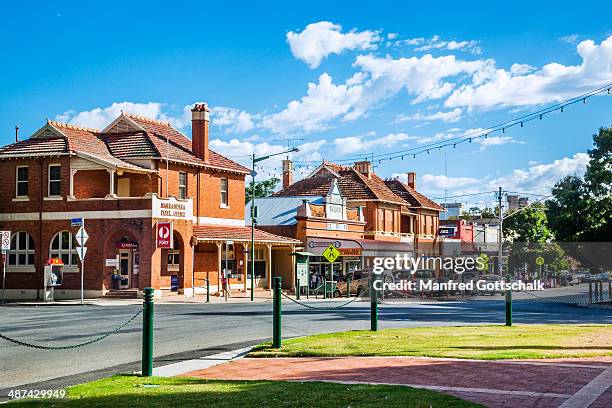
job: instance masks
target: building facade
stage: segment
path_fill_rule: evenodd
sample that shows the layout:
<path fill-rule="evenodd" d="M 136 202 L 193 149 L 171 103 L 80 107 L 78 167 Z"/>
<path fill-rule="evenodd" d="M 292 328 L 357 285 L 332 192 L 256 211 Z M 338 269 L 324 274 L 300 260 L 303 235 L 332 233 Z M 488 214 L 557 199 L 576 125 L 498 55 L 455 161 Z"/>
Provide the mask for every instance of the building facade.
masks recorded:
<path fill-rule="evenodd" d="M 151 285 L 158 296 L 173 289 L 188 295 L 203 289 L 208 278 L 213 291 L 217 291 L 222 270 L 228 268 L 232 287 L 245 289 L 250 286 L 248 251 L 251 231 L 244 223 L 244 184 L 248 169 L 209 149 L 209 109 L 204 103 L 192 108 L 192 140 L 167 123 L 139 116 L 123 113 L 102 130 L 49 121 L 28 139 L 0 148 L 0 171 L 7 177 L 0 190 L 0 230 L 11 230 L 11 248 L 8 252 L 6 282 L 7 298 L 42 298 L 41 290 L 45 286 L 43 268 L 49 258 L 60 258 L 64 264 L 63 284 L 55 290 L 56 297 L 72 298 L 80 296 L 80 281 L 83 270 L 85 297 L 101 296 L 114 288 L 138 292 Z M 298 241 L 257 230 L 256 234 L 256 287 L 270 288 L 274 264 L 291 268 L 288 258 Z M 83 262 L 79 261 L 75 233 L 77 228 L 71 226 L 71 219 L 82 218 L 88 235 L 87 252 Z M 171 222 L 172 244 L 170 248 L 160 248 L 157 239 L 160 223 Z"/>

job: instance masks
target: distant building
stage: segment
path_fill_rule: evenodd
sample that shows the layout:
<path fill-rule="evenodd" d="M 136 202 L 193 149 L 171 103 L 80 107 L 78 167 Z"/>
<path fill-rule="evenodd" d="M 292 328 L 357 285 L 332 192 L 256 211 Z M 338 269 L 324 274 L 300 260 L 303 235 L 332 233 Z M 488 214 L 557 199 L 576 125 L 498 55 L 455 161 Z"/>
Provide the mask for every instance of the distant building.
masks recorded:
<path fill-rule="evenodd" d="M 521 208 L 523 208 L 529 205 L 529 198 L 527 197 L 521 197 L 518 195 L 507 195 L 507 197 L 508 211 L 512 211 Z"/>
<path fill-rule="evenodd" d="M 440 212 L 440 220 L 445 220 L 454 219 L 458 218 L 461 214 L 463 209 L 463 203 L 458 202 L 454 203 L 442 203 L 441 206 L 445 208 L 447 212 Z"/>

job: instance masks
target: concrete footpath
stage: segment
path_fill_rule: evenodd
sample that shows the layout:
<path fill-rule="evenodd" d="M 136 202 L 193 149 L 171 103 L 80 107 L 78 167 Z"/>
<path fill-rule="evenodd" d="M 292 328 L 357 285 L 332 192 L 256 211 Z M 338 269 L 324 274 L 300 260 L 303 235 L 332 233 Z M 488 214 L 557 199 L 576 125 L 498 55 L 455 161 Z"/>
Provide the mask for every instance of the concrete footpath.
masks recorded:
<path fill-rule="evenodd" d="M 573 359 L 517 360 L 491 361 L 436 358 L 389 357 L 343 357 L 336 358 L 238 358 L 221 365 L 218 360 L 206 367 L 183 373 L 180 375 L 210 379 L 310 381 L 325 381 L 352 384 L 362 383 L 403 385 L 434 390 L 491 407 L 520 407 L 524 408 L 547 407 L 575 408 L 580 407 L 605 408 L 612 407 L 612 357 L 600 357 Z M 180 371 L 172 370 L 169 374 L 178 375 Z"/>

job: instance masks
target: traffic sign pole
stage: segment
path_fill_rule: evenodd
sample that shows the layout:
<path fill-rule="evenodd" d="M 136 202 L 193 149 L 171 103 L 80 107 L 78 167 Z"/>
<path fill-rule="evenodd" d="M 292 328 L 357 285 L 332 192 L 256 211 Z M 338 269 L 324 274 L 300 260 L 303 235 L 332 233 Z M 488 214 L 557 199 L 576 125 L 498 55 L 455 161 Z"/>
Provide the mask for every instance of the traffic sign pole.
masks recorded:
<path fill-rule="evenodd" d="M 7 250 L 10 250 L 11 231 L 0 231 L 1 244 L 2 260 L 3 265 L 2 288 L 2 304 L 6 303 L 5 302 L 5 286 L 6 270 L 7 254 Z"/>
<path fill-rule="evenodd" d="M 5 288 L 6 268 L 6 254 L 4 250 L 2 250 L 3 273 L 2 282 L 2 304 L 6 303 L 5 302 Z"/>

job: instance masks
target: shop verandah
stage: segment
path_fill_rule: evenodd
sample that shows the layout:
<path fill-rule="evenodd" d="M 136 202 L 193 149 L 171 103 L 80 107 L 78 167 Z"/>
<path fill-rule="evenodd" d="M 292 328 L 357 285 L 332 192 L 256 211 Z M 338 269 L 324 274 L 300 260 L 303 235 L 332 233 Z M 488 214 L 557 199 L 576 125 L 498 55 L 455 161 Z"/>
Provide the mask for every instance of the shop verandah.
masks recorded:
<path fill-rule="evenodd" d="M 196 294 L 206 293 L 206 280 L 209 280 L 211 293 L 218 293 L 224 270 L 228 270 L 230 290 L 248 291 L 251 287 L 251 228 L 247 227 L 221 226 L 207 226 L 193 226 L 193 235 L 197 241 L 194 256 L 194 289 Z M 255 270 L 253 287 L 257 289 L 272 289 L 272 276 L 282 276 L 284 288 L 292 288 L 295 283 L 295 264 L 294 259 L 291 255 L 301 243 L 297 240 L 255 229 L 255 251 L 254 264 Z"/>

